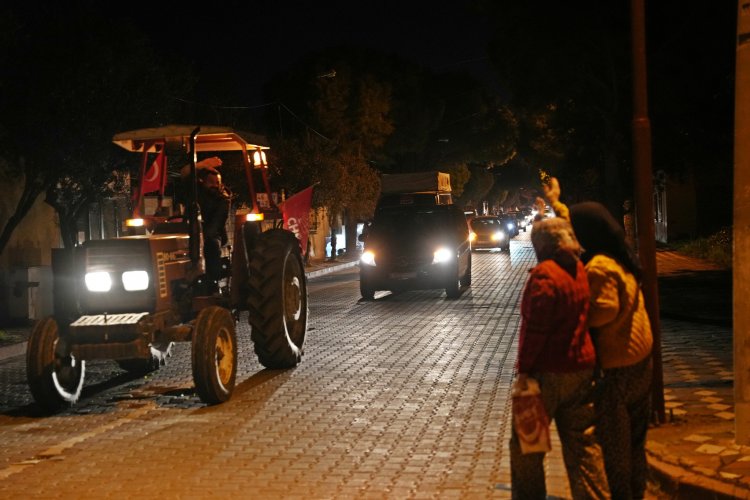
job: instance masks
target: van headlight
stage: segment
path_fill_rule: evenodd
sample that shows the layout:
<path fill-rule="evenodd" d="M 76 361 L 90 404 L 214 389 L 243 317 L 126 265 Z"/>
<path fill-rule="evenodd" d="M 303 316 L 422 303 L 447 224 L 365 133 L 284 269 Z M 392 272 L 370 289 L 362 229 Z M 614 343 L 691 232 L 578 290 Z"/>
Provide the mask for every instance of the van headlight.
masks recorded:
<path fill-rule="evenodd" d="M 149 284 L 149 276 L 147 272 L 143 270 L 137 270 L 133 271 L 127 271 L 122 274 L 122 280 L 123 286 L 126 291 L 138 291 L 147 289 Z"/>
<path fill-rule="evenodd" d="M 503 241 L 504 237 L 504 233 L 502 232 L 496 232 L 494 233 L 493 233 L 491 238 L 493 242 L 494 241 Z"/>
<path fill-rule="evenodd" d="M 85 280 L 86 288 L 91 292 L 107 292 L 111 289 L 112 281 L 108 272 L 101 271 L 97 272 L 90 272 L 85 274 Z"/>
<path fill-rule="evenodd" d="M 447 248 L 442 247 L 434 252 L 433 264 L 437 264 L 451 261 L 453 257 L 453 252 Z"/>
<path fill-rule="evenodd" d="M 360 258 L 361 263 L 362 263 L 369 266 L 374 266 L 376 265 L 374 252 L 373 252 L 369 250 L 363 252 Z"/>

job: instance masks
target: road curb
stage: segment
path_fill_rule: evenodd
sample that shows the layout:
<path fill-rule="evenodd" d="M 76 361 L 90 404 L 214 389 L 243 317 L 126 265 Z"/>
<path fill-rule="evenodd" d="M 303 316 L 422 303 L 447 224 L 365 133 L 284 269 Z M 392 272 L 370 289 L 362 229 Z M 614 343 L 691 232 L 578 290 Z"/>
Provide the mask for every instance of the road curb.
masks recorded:
<path fill-rule="evenodd" d="M 682 467 L 664 462 L 649 452 L 647 458 L 650 479 L 653 483 L 658 484 L 662 492 L 667 494 L 671 498 L 682 498 L 698 500 L 702 499 L 723 500 L 746 499 L 750 498 L 750 490 L 739 485 L 734 485 L 689 471 Z"/>
<path fill-rule="evenodd" d="M 24 342 L 7 346 L 0 347 L 0 360 L 3 360 L 12 357 L 20 355 L 25 353 L 26 349 L 27 342 Z"/>
<path fill-rule="evenodd" d="M 306 272 L 306 276 L 308 279 L 316 277 L 333 272 L 353 267 L 358 266 L 358 261 L 354 260 L 356 261 L 338 263 L 324 268 Z"/>

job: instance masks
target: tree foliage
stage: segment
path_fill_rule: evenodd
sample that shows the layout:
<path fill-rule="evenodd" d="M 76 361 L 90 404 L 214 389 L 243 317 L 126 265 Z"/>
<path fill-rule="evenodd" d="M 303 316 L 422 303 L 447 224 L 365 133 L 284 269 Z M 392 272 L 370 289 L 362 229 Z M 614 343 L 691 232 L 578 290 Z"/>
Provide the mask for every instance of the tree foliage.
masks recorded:
<path fill-rule="evenodd" d="M 269 85 L 269 97 L 279 102 L 286 120 L 273 130 L 276 150 L 282 158 L 283 176 L 287 182 L 298 183 L 293 180 L 296 176 L 311 178 L 287 160 L 293 158 L 316 173 L 321 183 L 317 188 L 316 203 L 332 211 L 343 210 L 350 214 L 370 215 L 379 191 L 379 183 L 370 181 L 376 174 L 437 170 L 450 173 L 455 197 L 460 196 L 470 175 L 468 164 L 474 163 L 490 167 L 502 165 L 516 152 L 517 124 L 512 112 L 489 96 L 477 81 L 463 74 L 436 74 L 392 56 L 350 49 L 332 49 L 311 56 Z M 349 185 L 355 196 L 345 201 L 347 193 L 337 193 L 336 182 L 345 186 L 347 178 L 358 181 Z M 326 158 L 326 169 L 309 165 L 322 155 Z M 323 179 L 334 182 L 329 193 L 323 194 L 329 188 L 323 185 Z M 288 152 L 277 150 L 292 147 Z"/>
<path fill-rule="evenodd" d="M 474 164 L 469 167 L 470 175 L 468 181 L 463 187 L 462 193 L 459 196 L 458 202 L 463 206 L 479 209 L 484 201 L 491 201 L 487 199 L 492 189 L 494 182 L 494 178 L 490 168 L 478 164 Z"/>
<path fill-rule="evenodd" d="M 567 202 L 588 199 L 600 200 L 616 213 L 620 212 L 623 199 L 632 196 L 633 185 L 632 154 L 632 64 L 630 3 L 623 0 L 602 3 L 594 0 L 537 3 L 480 1 L 482 8 L 495 27 L 489 55 L 511 97 L 511 103 L 520 120 L 519 156 L 526 162 L 560 177 Z M 733 78 L 736 26 L 736 5 L 727 2 L 710 8 L 699 2 L 686 3 L 673 0 L 646 3 L 646 56 L 654 171 L 663 170 L 675 177 L 691 171 L 697 179 L 699 204 L 719 204 L 723 218 L 713 212 L 697 225 L 711 228 L 731 216 L 731 198 L 720 194 L 731 188 L 731 146 Z"/>
<path fill-rule="evenodd" d="M 391 89 L 389 82 L 380 78 L 378 73 L 369 70 L 368 58 L 358 52 L 335 51 L 308 59 L 272 85 L 274 97 L 295 120 L 272 132 L 273 147 L 278 163 L 278 180 L 289 189 L 301 189 L 311 184 L 315 185 L 313 203 L 315 208 L 325 208 L 331 218 L 345 214 L 355 220 L 368 217 L 372 212 L 379 192 L 378 172 L 372 165 L 393 129 L 390 113 L 392 104 Z"/>
<path fill-rule="evenodd" d="M 484 2 L 484 7 L 496 27 L 490 51 L 491 59 L 510 92 L 514 107 L 522 118 L 519 153 L 525 160 L 560 176 L 567 196 L 603 199 L 605 191 L 609 200 L 623 197 L 623 187 L 631 184 L 628 134 L 630 90 L 629 25 L 627 2 L 604 3 L 591 0 L 581 0 L 571 3 L 544 3 L 541 14 L 539 5 L 520 2 L 508 3 Z M 599 172 L 594 186 L 582 186 L 577 181 L 582 178 L 592 179 L 591 172 Z"/>

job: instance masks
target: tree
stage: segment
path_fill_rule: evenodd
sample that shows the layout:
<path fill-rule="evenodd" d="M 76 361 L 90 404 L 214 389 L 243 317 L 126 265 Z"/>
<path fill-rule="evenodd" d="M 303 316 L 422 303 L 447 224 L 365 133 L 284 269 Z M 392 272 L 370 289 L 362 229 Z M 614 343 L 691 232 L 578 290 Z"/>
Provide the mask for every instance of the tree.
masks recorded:
<path fill-rule="evenodd" d="M 313 202 L 314 208 L 326 208 L 331 223 L 344 215 L 351 223 L 367 218 L 372 214 L 379 192 L 379 180 L 377 170 L 371 165 L 393 130 L 390 114 L 392 102 L 390 84 L 369 71 L 359 52 L 342 50 L 316 55 L 277 80 L 270 88 L 274 89 L 273 97 L 280 102 L 293 102 L 294 112 L 284 103 L 284 110 L 292 114 L 295 121 L 274 131 L 271 136 L 279 168 L 277 182 L 293 189 L 315 183 Z M 347 237 L 347 244 L 354 246 L 354 237 Z M 356 224 L 347 224 L 347 230 L 356 230 Z"/>
<path fill-rule="evenodd" d="M 344 212 L 350 221 L 370 217 L 379 193 L 379 183 L 375 182 L 376 174 L 434 170 L 450 173 L 454 198 L 459 198 L 470 176 L 469 165 L 475 164 L 490 168 L 502 165 L 516 153 L 517 123 L 509 109 L 487 94 L 477 81 L 463 74 L 448 73 L 438 75 L 395 57 L 364 50 L 338 48 L 312 55 L 270 84 L 268 97 L 284 104 L 280 108 L 284 117 L 292 116 L 272 130 L 276 150 L 295 144 L 293 150 L 279 154 L 310 167 L 321 183 L 316 189 L 315 201 L 324 205 L 334 217 Z M 288 178 L 300 175 L 299 168 L 282 159 L 285 181 L 300 184 Z M 325 170 L 311 165 L 310 159 L 325 157 Z M 351 191 L 340 193 L 342 187 Z M 283 135 L 285 142 L 277 141 Z"/>
<path fill-rule="evenodd" d="M 186 94 L 193 80 L 182 66 L 172 67 L 158 60 L 145 38 L 126 21 L 117 22 L 94 6 L 84 4 L 38 6 L 27 18 L 19 11 L 4 10 L 3 19 L 16 27 L 15 36 L 2 40 L 13 65 L 6 65 L 0 83 L 3 90 L 0 105 L 3 135 L 0 139 L 0 155 L 7 160 L 7 169 L 23 183 L 24 188 L 15 210 L 0 232 L 0 253 L 5 248 L 13 232 L 41 193 L 46 193 L 46 201 L 58 211 L 64 244 L 68 247 L 75 242 L 75 219 L 89 203 L 109 192 L 114 170 L 127 169 L 123 154 L 110 141 L 115 132 L 133 128 L 158 125 L 169 119 L 173 102 L 168 95 Z"/>
<path fill-rule="evenodd" d="M 540 13 L 539 4 L 484 2 L 484 8 L 495 24 L 494 37 L 490 50 L 492 61 L 510 91 L 513 105 L 523 117 L 519 154 L 527 160 L 558 175 L 565 188 L 566 195 L 571 195 L 581 178 L 596 180 L 593 197 L 619 207 L 626 191 L 623 187 L 631 185 L 629 135 L 630 70 L 627 2 L 603 3 L 590 0 L 581 0 L 571 3 L 545 3 Z"/>
<path fill-rule="evenodd" d="M 494 183 L 493 175 L 490 169 L 482 165 L 474 164 L 469 167 L 470 177 L 468 181 L 463 188 L 462 193 L 458 201 L 462 206 L 471 207 L 475 209 L 480 209 L 484 201 L 486 201 L 488 195 L 491 191 Z"/>

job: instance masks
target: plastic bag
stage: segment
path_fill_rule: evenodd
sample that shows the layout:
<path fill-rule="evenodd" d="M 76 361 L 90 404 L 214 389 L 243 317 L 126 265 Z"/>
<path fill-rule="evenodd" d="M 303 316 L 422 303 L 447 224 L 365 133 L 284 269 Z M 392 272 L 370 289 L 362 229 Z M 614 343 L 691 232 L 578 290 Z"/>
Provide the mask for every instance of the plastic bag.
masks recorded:
<path fill-rule="evenodd" d="M 514 382 L 512 393 L 513 424 L 519 441 L 522 454 L 535 453 L 545 453 L 551 450 L 551 445 L 549 427 L 549 419 L 544 407 L 538 382 L 534 379 L 527 377 L 527 390 L 520 390 L 517 386 L 517 381 Z"/>

